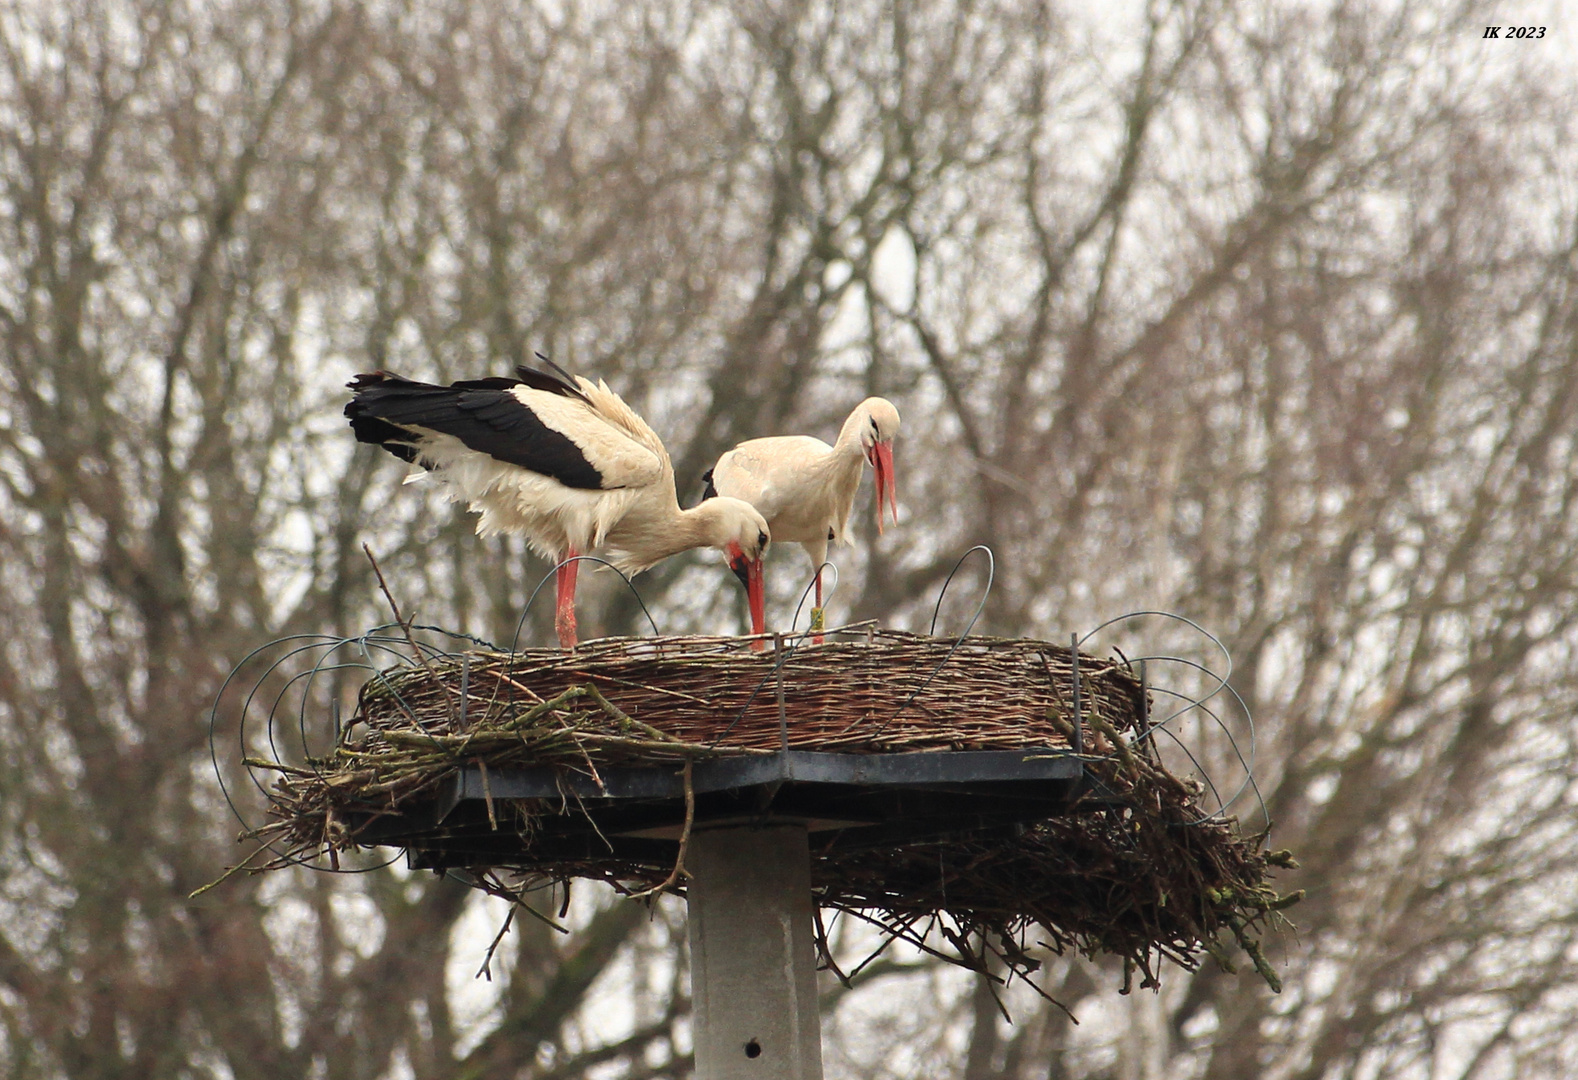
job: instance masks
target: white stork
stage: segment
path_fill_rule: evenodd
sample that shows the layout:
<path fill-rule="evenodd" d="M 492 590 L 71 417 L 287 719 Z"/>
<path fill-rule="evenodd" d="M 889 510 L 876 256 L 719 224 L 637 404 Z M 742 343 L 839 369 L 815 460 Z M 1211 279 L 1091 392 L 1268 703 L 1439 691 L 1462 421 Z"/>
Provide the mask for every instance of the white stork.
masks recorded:
<path fill-rule="evenodd" d="M 656 433 L 605 384 L 571 376 L 550 362 L 553 374 L 518 366 L 518 379 L 493 377 L 441 386 L 413 381 L 382 371 L 357 375 L 348 385 L 355 393 L 345 410 L 358 441 L 379 444 L 396 456 L 432 471 L 452 498 L 481 515 L 477 534 L 521 534 L 536 553 L 558 564 L 555 627 L 562 647 L 576 644 L 574 601 L 579 556 L 599 548 L 619 571 L 632 576 L 681 551 L 706 546 L 722 549 L 747 590 L 755 634 L 765 626 L 761 568 L 771 532 L 762 515 L 739 499 L 723 499 L 683 511 L 678 504 L 671 461 Z"/>
<path fill-rule="evenodd" d="M 859 403 L 846 420 L 834 446 L 810 436 L 777 436 L 748 440 L 727 451 L 704 476 L 707 485 L 702 506 L 713 496 L 738 498 L 760 510 L 776 540 L 799 542 L 815 568 L 815 606 L 812 612 L 812 629 L 821 630 L 823 623 L 822 570 L 829 541 L 848 543 L 848 522 L 865 461 L 874 469 L 877 525 L 882 532 L 885 505 L 891 508 L 893 520 L 897 524 L 896 486 L 891 448 L 900 424 L 899 413 L 893 404 L 882 397 L 870 397 Z"/>

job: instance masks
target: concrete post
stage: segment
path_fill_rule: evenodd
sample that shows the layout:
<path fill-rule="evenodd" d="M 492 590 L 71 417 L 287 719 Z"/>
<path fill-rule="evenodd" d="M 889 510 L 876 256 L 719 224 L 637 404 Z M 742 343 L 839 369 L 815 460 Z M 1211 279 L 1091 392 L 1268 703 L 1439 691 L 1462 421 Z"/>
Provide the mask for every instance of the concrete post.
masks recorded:
<path fill-rule="evenodd" d="M 807 832 L 800 826 L 772 825 L 760 828 L 727 827 L 693 833 L 684 862 L 692 875 L 688 888 L 695 1080 L 822 1080 Z"/>

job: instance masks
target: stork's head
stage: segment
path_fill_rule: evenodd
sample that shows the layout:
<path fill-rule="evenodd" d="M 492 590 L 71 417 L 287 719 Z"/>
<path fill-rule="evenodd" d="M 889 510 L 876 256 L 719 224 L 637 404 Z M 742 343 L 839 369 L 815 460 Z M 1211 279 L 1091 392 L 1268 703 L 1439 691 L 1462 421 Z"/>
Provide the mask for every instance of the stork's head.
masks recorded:
<path fill-rule="evenodd" d="M 705 500 L 697 509 L 713 515 L 714 544 L 726 553 L 730 567 L 746 589 L 753 634 L 765 633 L 765 599 L 763 577 L 763 560 L 770 541 L 770 531 L 765 519 L 752 505 L 742 500 L 725 496 Z"/>
<path fill-rule="evenodd" d="M 892 444 L 900 425 L 899 413 L 895 406 L 885 398 L 871 397 L 860 403 L 853 417 L 860 426 L 861 443 L 867 462 L 873 467 L 876 493 L 876 516 L 880 534 L 883 528 L 885 503 L 891 510 L 893 523 L 897 524 L 896 479 L 894 473 Z"/>

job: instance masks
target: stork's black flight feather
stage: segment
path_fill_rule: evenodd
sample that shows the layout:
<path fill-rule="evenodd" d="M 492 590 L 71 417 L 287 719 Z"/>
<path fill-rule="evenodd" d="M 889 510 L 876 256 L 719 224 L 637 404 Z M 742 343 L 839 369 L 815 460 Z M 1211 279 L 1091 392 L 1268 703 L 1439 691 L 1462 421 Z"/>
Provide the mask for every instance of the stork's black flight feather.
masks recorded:
<path fill-rule="evenodd" d="M 499 377 L 462 381 L 446 386 L 422 383 L 382 371 L 358 375 L 348 385 L 355 394 L 344 410 L 359 441 L 377 444 L 406 461 L 418 460 L 421 429 L 453 436 L 469 448 L 501 461 L 531 470 L 573 488 L 602 489 L 603 477 L 571 439 L 544 423 L 531 408 L 510 391 L 520 385 L 585 400 L 578 389 L 554 376 L 520 367 L 533 378 L 517 380 Z"/>
<path fill-rule="evenodd" d="M 516 370 L 520 382 L 531 388 L 574 398 L 591 404 L 580 390 L 573 376 L 541 353 L 536 353 L 536 357 L 551 368 L 551 372 L 542 371 L 518 364 Z"/>

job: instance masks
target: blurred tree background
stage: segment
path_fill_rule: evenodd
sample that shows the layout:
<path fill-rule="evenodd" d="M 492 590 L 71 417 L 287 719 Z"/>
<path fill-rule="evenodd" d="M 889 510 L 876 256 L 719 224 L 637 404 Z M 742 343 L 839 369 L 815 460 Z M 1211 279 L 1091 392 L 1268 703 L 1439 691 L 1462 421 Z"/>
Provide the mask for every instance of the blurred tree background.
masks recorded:
<path fill-rule="evenodd" d="M 1045 983 L 1084 1023 L 1017 993 L 1008 1025 L 981 984 L 902 954 L 826 997 L 829 1077 L 1112 1078 L 1564 1077 L 1578 1073 L 1578 794 L 1573 713 L 1578 691 L 1578 201 L 1574 73 L 1536 43 L 1481 38 L 1530 5 L 1146 0 L 1105 13 L 1039 0 L 712 2 L 9 0 L 0 5 L 0 953 L 0 1071 L 11 1077 L 651 1077 L 689 1074 L 681 905 L 647 910 L 583 889 L 568 938 L 522 919 L 484 982 L 470 979 L 501 913 L 454 882 L 390 869 L 350 877 L 288 872 L 185 897 L 241 855 L 207 755 L 207 711 L 226 673 L 255 646 L 288 632 L 354 633 L 386 617 L 359 544 L 367 540 L 418 619 L 505 641 L 545 566 L 512 544 L 477 541 L 467 514 L 401 486 L 398 462 L 353 443 L 340 415 L 346 378 L 375 366 L 442 380 L 504 371 L 536 350 L 614 385 L 667 439 L 688 502 L 717 453 L 745 436 L 802 430 L 830 438 L 855 400 L 881 392 L 901 407 L 902 526 L 877 539 L 864 500 L 831 615 L 924 629 L 942 579 L 969 544 L 991 544 L 998 576 L 978 630 L 1057 639 L 1134 608 L 1170 608 L 1218 631 L 1236 655 L 1234 685 L 1259 722 L 1258 776 L 1276 840 L 1304 861 L 1278 885 L 1310 891 L 1272 952 L 1286 992 L 1206 966 L 1124 999 L 1104 964 L 1049 956 Z M 660 566 L 640 586 L 665 632 L 730 630 L 740 618 L 733 582 L 706 553 Z M 630 599 L 594 580 L 583 605 L 583 635 L 640 630 Z M 778 551 L 774 616 L 788 619 L 804 558 Z M 975 601 L 962 586 L 942 620 L 960 629 Z"/>

